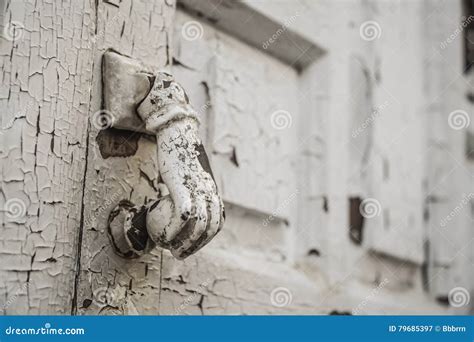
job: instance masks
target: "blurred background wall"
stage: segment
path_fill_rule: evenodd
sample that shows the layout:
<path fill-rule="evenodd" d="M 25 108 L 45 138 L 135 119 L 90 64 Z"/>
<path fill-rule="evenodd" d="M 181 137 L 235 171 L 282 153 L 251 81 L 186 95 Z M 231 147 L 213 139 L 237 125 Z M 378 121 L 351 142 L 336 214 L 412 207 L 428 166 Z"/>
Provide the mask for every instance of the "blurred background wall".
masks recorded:
<path fill-rule="evenodd" d="M 190 97 L 206 111 L 208 144 L 227 204 L 227 229 L 206 253 L 219 253 L 225 267 L 210 255 L 211 271 L 195 270 L 194 261 L 184 268 L 218 283 L 216 288 L 186 310 L 196 313 L 320 313 L 389 314 L 468 313 L 472 306 L 467 301 L 473 289 L 473 190 L 472 117 L 473 99 L 472 70 L 468 69 L 473 57 L 467 53 L 472 42 L 472 6 L 466 1 L 246 1 L 240 5 L 217 1 L 183 1 L 178 3 L 175 36 L 174 72 L 187 87 L 196 90 Z M 170 308 L 182 301 L 182 292 L 172 293 L 174 289 L 187 287 L 177 282 L 184 270 L 182 264 L 170 267 L 170 295 L 163 297 Z"/>

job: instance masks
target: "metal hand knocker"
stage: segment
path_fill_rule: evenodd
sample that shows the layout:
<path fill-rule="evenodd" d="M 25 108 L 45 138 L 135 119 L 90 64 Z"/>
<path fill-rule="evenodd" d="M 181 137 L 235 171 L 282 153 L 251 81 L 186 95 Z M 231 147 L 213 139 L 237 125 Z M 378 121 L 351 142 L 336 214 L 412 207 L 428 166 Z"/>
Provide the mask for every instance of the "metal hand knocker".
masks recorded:
<path fill-rule="evenodd" d="M 121 201 L 109 216 L 109 235 L 117 253 L 124 257 L 131 258 L 138 257 L 149 251 L 157 245 L 170 250 L 174 257 L 182 259 L 194 253 L 207 244 L 222 228 L 225 216 L 223 203 L 219 195 L 206 153 L 198 136 L 199 119 L 184 90 L 169 73 L 151 71 L 137 61 L 112 51 L 106 51 L 103 61 L 104 108 L 113 116 L 113 127 L 156 135 L 157 145 L 157 158 L 160 175 L 170 194 L 146 205 L 137 206 L 126 200 Z"/>

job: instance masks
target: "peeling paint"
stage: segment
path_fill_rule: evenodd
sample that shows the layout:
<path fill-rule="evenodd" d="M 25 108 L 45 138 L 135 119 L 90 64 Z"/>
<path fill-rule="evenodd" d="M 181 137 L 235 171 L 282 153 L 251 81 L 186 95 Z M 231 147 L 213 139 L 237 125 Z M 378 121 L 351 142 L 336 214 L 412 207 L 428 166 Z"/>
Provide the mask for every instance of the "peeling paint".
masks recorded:
<path fill-rule="evenodd" d="M 94 226 L 88 225 L 84 226 L 77 294 L 77 306 L 72 309 L 79 314 L 157 314 L 159 309 L 161 274 L 161 250 L 156 250 L 138 259 L 126 260 L 116 254 L 107 233 L 107 224 L 109 213 L 120 200 L 126 200 L 138 205 L 151 205 L 158 197 L 163 195 L 157 162 L 157 148 L 155 139 L 141 134 L 135 134 L 123 131 L 110 134 L 113 130 L 109 129 L 101 131 L 91 124 L 89 145 L 88 168 L 86 174 L 86 186 L 87 196 L 84 201 L 84 213 L 91 213 L 113 195 L 118 200 L 106 211 L 101 211 L 96 217 Z M 94 79 L 92 83 L 92 102 L 89 112 L 90 117 L 102 108 L 101 60 L 104 52 L 111 48 L 125 55 L 129 55 L 157 69 L 163 68 L 168 60 L 167 49 L 169 29 L 173 22 L 174 4 L 168 5 L 165 1 L 141 2 L 127 0 L 113 3 L 97 2 L 97 46 L 94 52 Z M 100 293 L 103 288 L 111 289 L 104 294 L 113 297 L 113 307 L 96 300 L 93 293 Z"/>
<path fill-rule="evenodd" d="M 93 37 L 95 16 L 93 1 L 84 0 L 71 2 L 45 1 L 7 1 L 5 17 L 21 22 L 24 28 L 16 40 L 10 41 L 2 36 L 0 44 L 0 58 L 2 82 L 0 88 L 0 100 L 2 111 L 2 135 L 0 208 L 11 198 L 17 198 L 23 205 L 22 215 L 8 220 L 1 211 L 2 229 L 0 255 L 0 302 L 16 289 L 28 284 L 27 290 L 18 294 L 14 304 L 5 308 L 4 314 L 68 314 L 73 294 L 77 249 L 77 234 L 80 224 L 82 191 L 89 105 L 93 58 Z"/>

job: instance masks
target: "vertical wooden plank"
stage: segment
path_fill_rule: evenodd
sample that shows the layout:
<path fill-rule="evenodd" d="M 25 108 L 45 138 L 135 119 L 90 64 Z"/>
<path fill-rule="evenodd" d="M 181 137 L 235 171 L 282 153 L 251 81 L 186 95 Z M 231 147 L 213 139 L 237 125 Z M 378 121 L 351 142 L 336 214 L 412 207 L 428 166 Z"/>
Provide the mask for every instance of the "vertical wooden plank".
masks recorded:
<path fill-rule="evenodd" d="M 1 186 L 0 191 L 0 314 L 65 314 L 70 312 L 77 253 L 77 240 L 80 223 L 90 91 L 92 75 L 92 37 L 95 25 L 95 13 L 92 0 L 73 1 L 47 0 L 32 1 L 7 1 L 4 9 L 2 33 L 0 40 L 0 110 L 1 114 L 0 147 Z"/>
<path fill-rule="evenodd" d="M 472 228 L 471 206 L 473 193 L 472 165 L 466 157 L 466 134 L 470 128 L 462 112 L 471 113 L 472 105 L 469 101 L 469 81 L 461 73 L 466 66 L 463 59 L 464 55 L 462 34 L 454 29 L 456 20 L 460 28 L 468 23 L 469 13 L 463 11 L 462 2 L 451 3 L 426 1 L 424 5 L 425 12 L 433 11 L 434 15 L 429 18 L 423 26 L 425 38 L 423 48 L 426 52 L 425 89 L 426 152 L 424 157 L 426 165 L 425 208 L 425 222 L 427 239 L 426 250 L 427 262 L 426 287 L 441 302 L 448 304 L 453 299 L 451 291 L 457 288 L 464 288 L 472 292 L 473 272 L 465 272 L 472 268 L 473 254 L 471 245 L 474 235 Z M 466 314 L 469 306 L 451 307 L 458 313 Z M 459 73 L 455 79 L 453 74 L 457 69 Z"/>
<path fill-rule="evenodd" d="M 172 23 L 175 6 L 172 0 L 136 1 L 129 0 L 119 2 L 101 1 L 98 6 L 97 50 L 94 54 L 94 74 L 91 109 L 89 113 L 91 121 L 91 132 L 89 136 L 89 149 L 84 202 L 84 222 L 82 234 L 80 272 L 77 281 L 77 296 L 75 301 L 73 311 L 82 314 L 157 314 L 159 309 L 160 275 L 161 261 L 159 249 L 154 250 L 151 254 L 135 260 L 125 260 L 114 253 L 107 234 L 107 222 L 110 211 L 121 199 L 127 199 L 139 205 L 158 196 L 158 172 L 156 164 L 156 143 L 154 138 L 128 132 L 108 129 L 100 131 L 96 115 L 101 108 L 102 89 L 101 68 L 102 55 L 107 49 L 112 48 L 123 54 L 128 55 L 156 68 L 164 67 L 170 61 L 170 27 Z"/>
<path fill-rule="evenodd" d="M 407 2 L 404 6 L 386 3 L 377 4 L 378 10 L 387 14 L 377 20 L 381 27 L 391 27 L 404 18 L 408 23 L 395 32 L 385 28 L 380 39 L 369 41 L 380 61 L 379 67 L 374 61 L 375 69 L 373 96 L 373 132 L 373 141 L 370 152 L 369 163 L 371 169 L 369 198 L 364 211 L 367 218 L 367 246 L 375 251 L 401 260 L 420 265 L 424 259 L 423 246 L 424 242 L 423 221 L 423 164 L 419 157 L 424 153 L 424 143 L 422 134 L 424 127 L 420 109 L 423 105 L 423 79 L 415 77 L 407 78 L 410 82 L 401 82 L 399 70 L 403 69 L 406 75 L 413 75 L 419 70 L 423 70 L 423 52 L 422 45 L 423 39 L 419 26 L 419 18 L 423 5 L 417 2 Z M 402 48 L 393 53 L 394 44 Z M 410 33 L 409 41 L 402 38 Z M 369 214 L 370 204 L 375 211 Z"/>

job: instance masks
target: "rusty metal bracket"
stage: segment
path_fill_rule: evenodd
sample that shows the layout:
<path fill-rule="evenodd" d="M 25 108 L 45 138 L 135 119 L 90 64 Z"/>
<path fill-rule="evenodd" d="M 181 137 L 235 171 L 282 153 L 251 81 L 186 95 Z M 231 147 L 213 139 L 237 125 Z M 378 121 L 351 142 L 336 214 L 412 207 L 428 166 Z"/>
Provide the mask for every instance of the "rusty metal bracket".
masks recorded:
<path fill-rule="evenodd" d="M 103 83 L 104 109 L 112 119 L 111 123 L 114 128 L 156 135 L 158 169 L 162 179 L 169 191 L 169 195 L 159 198 L 147 205 L 137 206 L 125 199 L 119 202 L 109 215 L 108 230 L 113 246 L 118 254 L 127 258 L 135 258 L 147 253 L 157 245 L 170 250 L 176 258 L 182 259 L 194 253 L 207 244 L 222 228 L 225 217 L 223 203 L 219 194 L 204 148 L 198 135 L 199 119 L 197 114 L 190 104 L 185 91 L 169 73 L 154 70 L 131 58 L 122 55 L 114 51 L 106 51 L 103 57 L 102 71 Z"/>

